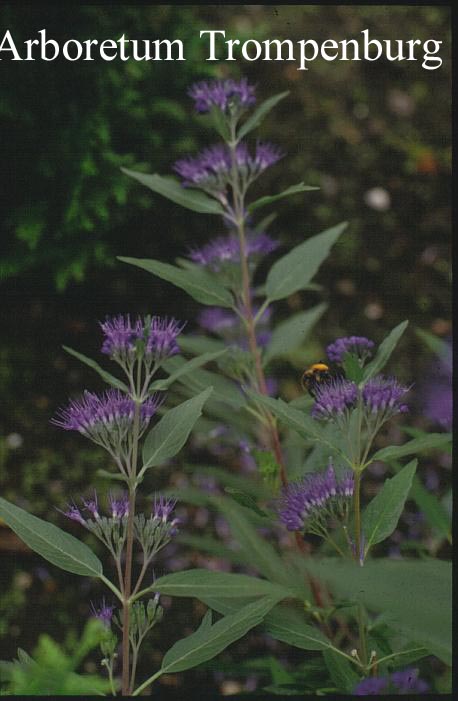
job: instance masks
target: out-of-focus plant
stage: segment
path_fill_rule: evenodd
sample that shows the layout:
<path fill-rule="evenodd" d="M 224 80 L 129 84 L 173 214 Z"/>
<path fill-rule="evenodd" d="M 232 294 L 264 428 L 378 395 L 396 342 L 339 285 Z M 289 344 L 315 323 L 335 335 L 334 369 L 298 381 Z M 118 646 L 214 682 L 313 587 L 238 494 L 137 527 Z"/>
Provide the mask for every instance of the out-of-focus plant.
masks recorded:
<path fill-rule="evenodd" d="M 101 644 L 106 636 L 106 628 L 98 621 L 91 619 L 86 624 L 80 639 L 67 646 L 68 651 L 64 650 L 61 645 L 47 635 L 41 635 L 32 658 L 23 650 L 18 648 L 17 659 L 11 662 L 0 661 L 0 682 L 4 687 L 1 693 L 16 695 L 80 695 L 84 694 L 103 695 L 110 692 L 110 684 L 107 679 L 95 674 L 81 673 L 77 672 L 87 655 Z"/>
<path fill-rule="evenodd" d="M 195 84 L 190 91 L 197 110 L 223 141 L 174 164 L 182 183 L 170 176 L 124 171 L 150 189 L 192 211 L 218 216 L 228 231 L 171 265 L 157 260 L 121 258 L 181 288 L 210 310 L 200 315 L 200 325 L 222 339 L 188 335 L 180 338 L 181 349 L 197 357 L 191 360 L 170 359 L 165 366 L 187 395 L 211 384 L 215 390 L 205 407 L 212 424 L 230 426 L 236 436 L 250 444 L 259 469 L 253 484 L 229 497 L 187 492 L 181 496 L 197 503 L 209 503 L 226 517 L 240 548 L 240 564 L 251 563 L 265 579 L 233 574 L 194 570 L 165 576 L 156 582 L 157 590 L 172 595 L 196 596 L 222 614 L 239 610 L 241 598 L 260 596 L 269 586 L 281 598 L 298 599 L 307 611 L 301 614 L 297 607 L 278 606 L 264 618 L 267 632 L 278 639 L 309 650 L 322 650 L 332 681 L 340 691 L 353 691 L 364 678 L 389 671 L 392 664 L 401 665 L 431 653 L 450 664 L 449 630 L 446 619 L 436 611 L 426 627 L 419 624 L 418 611 L 398 594 L 400 579 L 416 590 L 418 580 L 433 599 L 446 600 L 449 583 L 448 563 L 409 561 L 394 563 L 386 558 L 370 559 L 372 548 L 387 538 L 395 528 L 409 494 L 418 461 L 414 460 L 400 469 L 363 511 L 359 491 L 364 471 L 376 460 L 392 464 L 401 457 L 450 444 L 449 434 L 428 434 L 403 444 L 374 450 L 373 444 L 381 429 L 393 416 L 407 412 L 406 396 L 410 389 L 382 373 L 407 325 L 405 321 L 392 330 L 375 352 L 372 340 L 357 336 L 342 337 L 327 347 L 328 361 L 320 361 L 307 370 L 303 378 L 314 401 L 311 413 L 309 400 L 301 398 L 289 404 L 270 397 L 266 374 L 275 359 L 297 349 L 326 308 L 322 304 L 292 316 L 261 340 L 259 325 L 271 311 L 273 304 L 305 288 L 317 289 L 312 279 L 347 226 L 343 223 L 309 238 L 274 262 L 263 281 L 255 276 L 261 259 L 277 249 L 279 243 L 264 231 L 272 218 L 256 223 L 256 211 L 276 201 L 312 189 L 301 182 L 277 194 L 251 199 L 251 185 L 283 156 L 277 147 L 263 141 L 252 144 L 250 134 L 287 93 L 275 95 L 256 107 L 255 88 L 246 81 L 225 80 Z M 294 535 L 299 552 L 286 561 L 258 535 L 256 526 L 267 526 L 279 518 Z M 312 532 L 340 554 L 342 561 L 307 556 L 304 536 Z M 215 359 L 221 374 L 199 370 L 188 371 L 200 358 L 228 347 L 228 354 Z M 293 453 L 282 445 L 280 423 L 303 439 L 293 459 L 301 465 L 290 464 Z M 377 623 L 368 612 L 384 612 L 390 621 L 380 636 L 372 632 Z M 322 584 L 329 586 L 335 598 L 328 601 Z M 206 541 L 209 552 L 218 553 L 217 543 Z M 436 566 L 442 571 L 441 584 L 433 575 Z M 225 482 L 220 470 L 212 471 Z M 166 389 L 166 380 L 156 388 Z"/>
<path fill-rule="evenodd" d="M 72 281 L 81 281 L 87 271 L 112 265 L 128 221 L 145 203 L 142 196 L 128 197 L 130 183 L 119 173 L 119 166 L 138 162 L 145 152 L 179 152 L 183 148 L 179 131 L 186 118 L 177 98 L 185 85 L 196 76 L 196 62 L 189 60 L 181 65 L 173 84 L 169 80 L 169 64 L 165 61 L 154 63 L 116 61 L 102 65 L 84 61 L 79 63 L 13 62 L 9 71 L 1 71 L 0 120 L 9 137 L 3 144 L 3 160 L 15 164 L 14 171 L 3 169 L 2 190 L 10 203 L 3 222 L 4 249 L 0 261 L 0 276 L 2 280 L 39 269 L 46 272 L 61 292 Z M 198 23 L 191 8 L 155 7 L 120 7 L 116 14 L 101 6 L 79 6 L 72 10 L 72 37 L 81 40 L 91 37 L 102 41 L 108 37 L 180 36 L 192 56 L 198 42 Z M 8 27 L 18 44 L 34 36 L 43 26 L 43 16 L 38 7 L 29 6 L 21 11 L 7 2 L 1 9 L 2 26 Z M 49 36 L 68 38 L 68 14 L 56 5 L 46 13 L 46 26 Z M 159 131 L 151 129 L 151 123 L 163 119 L 167 125 Z M 161 89 L 168 97 L 158 97 Z"/>

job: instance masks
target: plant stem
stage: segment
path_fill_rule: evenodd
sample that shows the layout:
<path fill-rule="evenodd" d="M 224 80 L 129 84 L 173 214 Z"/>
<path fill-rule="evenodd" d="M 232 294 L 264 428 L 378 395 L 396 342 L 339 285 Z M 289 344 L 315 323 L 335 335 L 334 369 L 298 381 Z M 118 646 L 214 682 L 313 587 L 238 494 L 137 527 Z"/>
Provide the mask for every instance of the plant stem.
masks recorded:
<path fill-rule="evenodd" d="M 362 567 L 363 564 L 363 558 L 361 554 L 361 524 L 360 501 L 360 488 L 361 472 L 357 469 L 354 474 L 354 497 L 353 501 L 354 509 L 355 535 L 355 558 Z"/>
<path fill-rule="evenodd" d="M 116 596 L 120 601 L 123 601 L 123 596 L 120 590 L 107 578 L 102 574 L 100 575 L 99 576 L 100 580 L 108 587 L 111 589 L 111 590 Z"/>
<path fill-rule="evenodd" d="M 129 631 L 130 627 L 130 598 L 132 574 L 133 538 L 133 532 L 135 512 L 136 472 L 137 468 L 140 416 L 141 403 L 137 400 L 135 406 L 133 426 L 132 449 L 132 455 L 129 486 L 129 511 L 127 525 L 126 550 L 126 556 L 124 574 L 124 580 L 122 630 L 122 695 L 129 696 L 130 688 L 129 659 L 130 651 Z"/>
<path fill-rule="evenodd" d="M 162 669 L 161 669 L 144 682 L 134 691 L 133 691 L 132 695 L 135 696 L 139 695 L 148 685 L 152 683 L 163 674 L 163 673 Z"/>
<path fill-rule="evenodd" d="M 345 553 L 343 551 L 331 537 L 327 533 L 326 536 L 324 536 L 331 546 L 344 558 L 346 557 Z"/>
<path fill-rule="evenodd" d="M 131 683 L 129 691 L 131 695 L 132 694 L 133 688 L 135 682 L 135 678 L 138 658 L 138 655 L 140 644 L 139 642 L 138 646 L 133 646 L 132 659 L 132 660 Z"/>
<path fill-rule="evenodd" d="M 235 124 L 231 124 L 231 139 L 229 146 L 231 152 L 232 168 L 232 184 L 236 225 L 239 237 L 241 270 L 242 276 L 242 295 L 249 348 L 254 362 L 257 384 L 261 394 L 268 396 L 268 392 L 260 353 L 257 342 L 255 330 L 255 323 L 251 300 L 251 289 L 247 255 L 246 250 L 244 193 L 239 186 L 236 164 L 236 143 Z M 280 478 L 283 486 L 287 486 L 288 480 L 275 419 L 268 411 L 266 413 L 271 439 L 271 444 L 280 472 Z"/>

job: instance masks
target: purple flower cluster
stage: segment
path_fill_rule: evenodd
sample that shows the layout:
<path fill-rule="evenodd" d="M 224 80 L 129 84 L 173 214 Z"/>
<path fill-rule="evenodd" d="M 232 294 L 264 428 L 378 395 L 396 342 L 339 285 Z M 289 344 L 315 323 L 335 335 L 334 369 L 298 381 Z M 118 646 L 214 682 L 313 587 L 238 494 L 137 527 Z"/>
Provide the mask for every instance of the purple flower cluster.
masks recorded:
<path fill-rule="evenodd" d="M 130 316 L 119 315 L 111 318 L 107 317 L 105 322 L 99 322 L 105 337 L 101 351 L 105 354 L 112 356 L 123 355 L 130 353 L 134 354 L 136 341 L 143 339 L 143 323 L 139 317 L 135 322 L 131 322 Z"/>
<path fill-rule="evenodd" d="M 362 400 L 368 411 L 373 414 L 383 414 L 385 419 L 398 413 L 404 413 L 408 411 L 408 406 L 402 402 L 403 398 L 409 389 L 399 384 L 395 378 L 389 378 L 379 375 L 369 380 L 362 390 Z"/>
<path fill-rule="evenodd" d="M 341 517 L 353 494 L 353 474 L 346 471 L 339 480 L 331 463 L 326 472 L 307 475 L 300 481 L 289 485 L 284 491 L 279 503 L 278 514 L 280 519 L 289 531 L 315 531 L 316 522 L 320 521 L 320 527 L 322 531 L 322 524 L 329 517 Z"/>
<path fill-rule="evenodd" d="M 105 598 L 103 598 L 100 606 L 96 607 L 92 602 L 91 605 L 92 616 L 100 621 L 108 628 L 111 626 L 112 616 L 113 618 L 114 606 L 107 605 L 105 601 Z"/>
<path fill-rule="evenodd" d="M 91 518 L 97 521 L 101 519 L 98 503 L 98 498 L 95 489 L 93 495 L 90 499 L 81 497 L 82 509 L 78 508 L 75 503 L 67 505 L 67 510 L 61 512 L 68 518 L 78 522 L 82 525 L 86 526 L 88 521 L 84 518 L 83 511 L 89 512 Z M 128 516 L 129 510 L 129 499 L 126 492 L 117 497 L 112 494 L 109 495 L 110 513 L 111 519 L 118 520 Z"/>
<path fill-rule="evenodd" d="M 237 316 L 233 312 L 217 307 L 206 307 L 203 311 L 199 313 L 197 320 L 200 327 L 205 330 L 219 335 L 226 338 L 227 334 L 232 336 L 235 328 L 237 334 L 240 329 L 240 321 Z"/>
<path fill-rule="evenodd" d="M 422 391 L 424 406 L 424 412 L 429 419 L 438 424 L 444 429 L 448 431 L 452 430 L 453 408 L 452 363 L 452 347 L 450 341 L 446 341 L 446 351 L 440 358 L 439 363 L 436 362 L 427 374 L 428 382 Z"/>
<path fill-rule="evenodd" d="M 238 237 L 233 234 L 226 236 L 222 236 L 212 240 L 201 248 L 192 250 L 189 255 L 190 259 L 194 262 L 209 268 L 216 272 L 220 271 L 223 265 L 228 264 L 238 264 L 240 261 L 240 245 Z M 267 254 L 273 251 L 278 247 L 279 243 L 265 233 L 248 233 L 246 240 L 246 253 L 247 257 L 253 257 L 258 259 Z"/>
<path fill-rule="evenodd" d="M 153 317 L 148 331 L 146 345 L 146 354 L 151 355 L 155 358 L 156 362 L 160 362 L 171 356 L 178 354 L 180 350 L 177 342 L 177 338 L 184 328 L 185 324 L 172 319 L 157 317 Z"/>
<path fill-rule="evenodd" d="M 188 93 L 195 103 L 195 108 L 197 112 L 204 113 L 208 112 L 214 107 L 218 107 L 221 111 L 226 112 L 230 104 L 239 109 L 247 108 L 252 106 L 256 103 L 255 90 L 255 86 L 249 84 L 245 77 L 238 81 L 231 79 L 199 82 L 191 86 Z"/>
<path fill-rule="evenodd" d="M 329 382 L 317 386 L 315 390 L 315 403 L 312 410 L 312 416 L 317 419 L 324 420 L 333 419 L 343 415 L 356 405 L 358 394 L 358 389 L 356 383 L 340 378 L 336 378 Z"/>
<path fill-rule="evenodd" d="M 168 498 L 161 495 L 156 494 L 154 498 L 153 507 L 153 518 L 156 518 L 164 522 L 166 522 L 171 514 L 175 508 L 177 501 L 175 498 Z"/>
<path fill-rule="evenodd" d="M 199 187 L 215 194 L 224 192 L 231 177 L 232 167 L 232 160 L 231 153 L 228 147 L 222 144 L 218 144 L 205 149 L 194 157 L 189 156 L 176 161 L 173 167 L 181 178 L 185 187 Z M 247 181 L 251 181 L 257 177 L 269 167 L 275 164 L 283 155 L 279 148 L 269 143 L 257 143 L 254 155 L 250 154 L 247 145 L 242 143 L 237 146 L 235 154 L 235 164 L 238 170 Z"/>
<path fill-rule="evenodd" d="M 407 669 L 395 672 L 389 676 L 381 677 L 370 677 L 362 680 L 355 688 L 353 692 L 355 696 L 391 694 L 389 693 L 402 694 L 412 693 L 421 694 L 426 694 L 429 690 L 429 685 L 423 680 L 418 677 L 419 669 L 407 668 Z"/>
<path fill-rule="evenodd" d="M 68 406 L 60 410 L 55 418 L 51 420 L 53 424 L 65 430 L 76 430 L 95 442 L 108 448 L 119 445 L 133 425 L 135 406 L 135 402 L 119 390 L 111 389 L 100 395 L 86 391 L 81 400 L 71 400 Z M 140 408 L 140 433 L 144 432 L 161 402 L 161 398 L 154 395 L 143 402 Z"/>
<path fill-rule="evenodd" d="M 356 355 L 360 361 L 361 365 L 366 359 L 372 355 L 372 350 L 374 346 L 374 342 L 364 337 L 352 336 L 338 339 L 327 347 L 326 352 L 330 361 L 338 363 L 342 363 L 343 360 L 346 353 L 350 353 Z"/>
<path fill-rule="evenodd" d="M 153 504 L 152 517 L 164 524 L 170 524 L 171 528 L 170 535 L 175 535 L 178 531 L 178 526 L 180 523 L 180 519 L 176 517 L 170 520 L 170 517 L 175 508 L 177 501 L 175 498 L 168 498 L 161 495 L 155 495 Z"/>
<path fill-rule="evenodd" d="M 312 409 L 312 417 L 321 420 L 337 420 L 348 417 L 350 410 L 356 407 L 358 400 L 360 399 L 368 421 L 375 415 L 379 421 L 384 422 L 398 413 L 404 413 L 408 411 L 407 405 L 403 401 L 403 397 L 410 389 L 399 384 L 395 378 L 386 378 L 381 374 L 368 381 L 361 391 L 354 382 L 341 378 L 335 378 L 328 382 L 324 382 L 315 388 L 315 403 Z"/>
<path fill-rule="evenodd" d="M 142 319 L 139 317 L 132 322 L 129 315 L 118 315 L 117 317 L 109 318 L 104 322 L 100 324 L 105 337 L 102 347 L 102 353 L 109 355 L 120 363 L 135 359 L 138 340 L 144 342 L 143 351 L 149 361 L 161 362 L 166 358 L 178 353 L 179 349 L 177 342 L 177 338 L 185 326 L 174 319 L 161 318 L 156 316 Z"/>

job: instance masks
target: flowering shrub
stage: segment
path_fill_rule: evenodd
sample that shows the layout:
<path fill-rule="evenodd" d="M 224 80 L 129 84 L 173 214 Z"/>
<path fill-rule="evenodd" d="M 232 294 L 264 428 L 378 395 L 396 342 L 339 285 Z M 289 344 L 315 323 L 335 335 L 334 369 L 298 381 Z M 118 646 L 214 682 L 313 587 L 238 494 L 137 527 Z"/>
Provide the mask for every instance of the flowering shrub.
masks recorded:
<path fill-rule="evenodd" d="M 417 459 L 403 466 L 398 459 L 451 444 L 449 433 L 417 435 L 405 443 L 376 449 L 381 430 L 388 421 L 407 414 L 411 388 L 382 373 L 408 324 L 402 322 L 378 345 L 363 336 L 342 337 L 327 345 L 328 364 L 320 361 L 311 372 L 310 395 L 288 403 L 271 395 L 278 393 L 270 375 L 277 362 L 298 350 L 327 307 L 321 302 L 272 327 L 276 303 L 303 289 L 315 289 L 313 278 L 348 225 L 344 222 L 306 240 L 273 262 L 262 285 L 254 282 L 261 261 L 277 251 L 280 242 L 265 231 L 272 218 L 255 223 L 256 212 L 280 199 L 315 189 L 300 182 L 277 194 L 249 200 L 250 186 L 284 155 L 276 145 L 258 142 L 253 149 L 247 137 L 287 93 L 271 97 L 256 107 L 256 89 L 246 81 L 222 80 L 194 85 L 190 90 L 197 112 L 205 115 L 223 141 L 176 162 L 173 168 L 180 178 L 124 171 L 153 191 L 194 212 L 219 217 L 226 231 L 173 265 L 155 260 L 121 258 L 177 286 L 206 307 L 197 318 L 201 329 L 211 335 L 184 333 L 184 325 L 174 319 L 115 317 L 100 324 L 104 337 L 101 351 L 118 365 L 122 379 L 76 351 L 68 351 L 98 372 L 111 388 L 99 396 L 90 392 L 59 411 L 52 423 L 66 430 L 76 430 L 110 453 L 116 472 L 108 476 L 125 483 L 126 492 L 111 493 L 103 509 L 95 492 L 68 506 L 63 513 L 96 536 L 107 547 L 117 573 L 114 582 L 104 575 L 97 555 L 73 537 L 0 499 L 0 515 L 31 547 L 64 570 L 101 579 L 118 601 L 93 604 L 92 613 L 106 628 L 101 650 L 113 693 L 118 689 L 117 658 L 121 652 L 121 694 L 139 694 L 165 673 L 177 673 L 207 661 L 259 624 L 270 637 L 306 651 L 312 661 L 319 655 L 322 675 L 312 688 L 304 669 L 289 673 L 288 692 L 372 694 L 413 689 L 422 694 L 430 686 L 406 665 L 433 655 L 445 665 L 451 664 L 450 632 L 447 611 L 450 580 L 449 562 L 430 558 L 393 561 L 376 547 L 393 533 L 416 481 Z M 219 469 L 208 471 L 227 491 L 178 491 L 174 498 L 156 494 L 146 514 L 137 510 L 138 489 L 152 469 L 178 454 L 193 429 L 223 445 L 228 435 L 257 469 L 243 472 L 240 488 L 230 488 L 235 474 Z M 152 567 L 156 554 L 177 534 L 179 522 L 174 513 L 175 499 L 209 505 L 225 518 L 239 549 L 232 552 L 210 537 L 200 547 L 228 556 L 240 567 L 251 567 L 250 574 L 193 569 L 154 578 Z M 176 643 L 164 656 L 160 669 L 136 687 L 136 669 L 142 641 L 164 616 L 159 595 L 196 597 L 209 607 L 197 632 Z M 384 462 L 395 472 L 364 509 L 361 500 L 361 484 L 366 470 L 376 462 Z M 133 565 L 134 547 L 142 557 L 138 573 Z M 284 543 L 289 530 L 293 536 L 281 554 L 275 543 Z M 214 623 L 212 609 L 221 617 Z"/>

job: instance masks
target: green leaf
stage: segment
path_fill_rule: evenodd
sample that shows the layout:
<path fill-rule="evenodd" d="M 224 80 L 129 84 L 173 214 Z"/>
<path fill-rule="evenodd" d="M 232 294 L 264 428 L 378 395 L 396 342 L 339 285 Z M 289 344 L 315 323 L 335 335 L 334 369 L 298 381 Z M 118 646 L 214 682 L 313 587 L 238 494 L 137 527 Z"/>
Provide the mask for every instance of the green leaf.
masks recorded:
<path fill-rule="evenodd" d="M 346 693 L 352 693 L 360 678 L 349 661 L 333 650 L 323 650 L 323 656 L 331 679 L 339 691 Z"/>
<path fill-rule="evenodd" d="M 284 256 L 274 263 L 268 274 L 266 284 L 266 295 L 270 301 L 282 299 L 301 289 L 308 285 L 329 253 L 331 248 L 346 228 L 348 222 L 343 222 L 319 234 L 308 239 L 294 248 Z"/>
<path fill-rule="evenodd" d="M 276 604 L 276 598 L 264 597 L 259 600 L 244 607 L 239 611 L 224 617 L 212 626 L 208 627 L 208 617 L 195 633 L 176 643 L 166 653 L 162 662 L 161 673 L 179 672 L 196 666 L 216 656 L 229 645 L 245 635 L 253 627 L 261 623 L 266 614 Z"/>
<path fill-rule="evenodd" d="M 417 336 L 426 344 L 428 348 L 440 358 L 444 358 L 448 356 L 450 352 L 450 348 L 447 342 L 435 335 L 425 331 L 419 328 L 415 328 L 414 330 Z"/>
<path fill-rule="evenodd" d="M 208 353 L 219 352 L 227 348 L 226 344 L 222 341 L 201 335 L 188 335 L 180 334 L 177 340 L 180 350 L 186 353 L 198 355 Z"/>
<path fill-rule="evenodd" d="M 302 411 L 295 409 L 280 399 L 275 399 L 261 395 L 251 391 L 246 392 L 256 402 L 267 409 L 281 421 L 295 430 L 301 435 L 309 439 L 321 440 L 323 432 L 318 422 Z"/>
<path fill-rule="evenodd" d="M 417 465 L 417 460 L 413 460 L 392 478 L 385 481 L 381 490 L 368 505 L 363 514 L 362 526 L 365 537 L 365 552 L 367 553 L 371 547 L 387 538 L 395 529 L 404 507 L 405 502 L 409 494 Z"/>
<path fill-rule="evenodd" d="M 183 384 L 193 392 L 200 392 L 212 385 L 214 391 L 210 399 L 228 404 L 232 408 L 239 409 L 243 407 L 245 403 L 245 399 L 239 388 L 235 383 L 219 374 L 207 370 L 199 369 L 195 369 L 192 373 L 178 377 L 178 382 Z M 167 372 L 174 372 L 185 363 L 184 359 L 177 356 L 167 359 L 163 365 Z"/>
<path fill-rule="evenodd" d="M 212 107 L 210 111 L 205 114 L 201 114 L 197 115 L 197 119 L 205 129 L 215 129 L 224 141 L 229 141 L 231 137 L 230 131 L 226 115 L 222 111 L 219 107 Z"/>
<path fill-rule="evenodd" d="M 170 374 L 169 377 L 153 382 L 149 388 L 151 391 L 156 390 L 165 390 L 178 379 L 184 375 L 188 374 L 207 363 L 212 361 L 226 353 L 228 349 L 225 349 L 210 353 L 205 353 L 190 360 L 181 365 L 178 369 Z"/>
<path fill-rule="evenodd" d="M 232 533 L 245 555 L 250 558 L 251 564 L 263 575 L 272 581 L 289 587 L 290 577 L 285 564 L 270 543 L 259 536 L 255 528 L 248 519 L 246 514 L 234 501 L 219 497 L 213 497 L 212 501 L 228 521 Z"/>
<path fill-rule="evenodd" d="M 253 496 L 241 490 L 231 487 L 225 487 L 224 491 L 231 497 L 240 505 L 252 511 L 261 517 L 268 517 L 269 515 L 259 507 L 256 501 Z"/>
<path fill-rule="evenodd" d="M 147 436 L 143 448 L 143 465 L 140 475 L 147 469 L 161 464 L 178 453 L 185 444 L 194 425 L 201 414 L 205 403 L 213 391 L 213 387 L 209 387 L 198 395 L 169 410 L 151 430 Z"/>
<path fill-rule="evenodd" d="M 282 100 L 290 93 L 286 91 L 272 96 L 261 103 L 252 114 L 243 124 L 238 131 L 237 136 L 238 140 L 243 139 L 247 134 L 258 126 L 269 112 Z"/>
<path fill-rule="evenodd" d="M 253 497 L 259 498 L 261 500 L 266 500 L 271 497 L 271 493 L 262 482 L 257 481 L 255 476 L 247 482 L 246 475 L 235 473 L 220 467 L 200 465 L 196 467 L 196 465 L 187 465 L 183 468 L 188 472 L 198 475 L 209 475 L 220 483 L 224 488 L 228 486 L 240 491 L 243 491 Z"/>
<path fill-rule="evenodd" d="M 360 364 L 357 356 L 353 353 L 346 352 L 343 357 L 342 365 L 345 375 L 347 379 L 359 384 L 363 377 L 364 371 Z"/>
<path fill-rule="evenodd" d="M 321 317 L 327 308 L 327 304 L 322 303 L 306 311 L 299 312 L 288 319 L 278 324 L 273 331 L 271 339 L 266 349 L 263 361 L 267 363 L 274 358 L 285 356 L 291 351 L 302 345 L 305 339 L 312 328 Z"/>
<path fill-rule="evenodd" d="M 98 469 L 96 472 L 96 475 L 103 478 L 118 481 L 123 481 L 128 482 L 128 477 L 124 476 L 126 475 L 116 473 L 112 473 L 106 470 L 102 469 Z"/>
<path fill-rule="evenodd" d="M 442 448 L 451 443 L 452 439 L 452 434 L 448 433 L 432 433 L 409 441 L 399 446 L 389 446 L 378 451 L 371 457 L 371 461 L 380 461 L 389 462 L 404 456 L 421 452 L 426 450 Z"/>
<path fill-rule="evenodd" d="M 402 322 L 392 330 L 380 345 L 374 359 L 364 368 L 363 381 L 365 382 L 381 371 L 388 361 L 393 351 L 407 327 L 409 322 L 407 320 Z"/>
<path fill-rule="evenodd" d="M 79 360 L 97 372 L 106 383 L 124 392 L 129 393 L 129 389 L 126 384 L 103 369 L 97 362 L 65 345 L 62 346 L 65 351 Z"/>
<path fill-rule="evenodd" d="M 452 595 L 451 586 L 451 563 L 439 559 L 409 560 L 394 560 L 387 558 L 366 561 L 364 567 L 335 558 L 316 560 L 310 558 L 306 561 L 308 571 L 329 585 L 332 592 L 344 598 L 365 604 L 368 609 L 377 612 L 383 612 L 386 622 L 396 631 L 401 632 L 450 666 L 452 661 L 451 614 Z"/>
<path fill-rule="evenodd" d="M 224 559 L 237 565 L 242 565 L 249 566 L 250 563 L 248 558 L 238 550 L 233 550 L 221 544 L 221 541 L 210 536 L 198 535 L 191 535 L 187 533 L 180 532 L 176 539 L 179 543 L 187 546 L 200 553 L 204 552 L 216 557 Z"/>
<path fill-rule="evenodd" d="M 451 543 L 452 541 L 452 524 L 449 515 L 442 504 L 436 496 L 426 489 L 416 476 L 413 481 L 410 496 L 416 503 L 420 510 L 424 515 L 430 526 Z"/>
<path fill-rule="evenodd" d="M 211 110 L 209 115 L 200 115 L 200 121 L 208 121 L 210 125 L 214 128 L 223 139 L 226 143 L 230 138 L 230 131 L 227 118 L 226 117 L 222 110 L 215 106 L 213 106 Z M 208 116 L 208 120 L 204 119 Z"/>
<path fill-rule="evenodd" d="M 187 292 L 191 297 L 202 304 L 211 305 L 215 305 L 223 307 L 232 307 L 233 303 L 232 296 L 230 292 L 220 284 L 216 278 L 204 270 L 202 270 L 198 273 L 192 270 L 184 270 L 172 265 L 151 259 L 142 259 L 126 257 L 118 257 L 119 260 L 143 269 L 171 283 Z"/>
<path fill-rule="evenodd" d="M 320 631 L 304 622 L 304 614 L 294 609 L 284 606 L 278 606 L 265 618 L 265 627 L 267 632 L 276 639 L 298 648 L 308 650 L 324 650 L 332 646 L 329 640 Z"/>
<path fill-rule="evenodd" d="M 147 174 L 131 170 L 121 167 L 121 171 L 139 182 L 155 192 L 183 207 L 199 213 L 220 215 L 224 214 L 224 210 L 217 201 L 209 197 L 200 191 L 188 188 L 184 188 L 177 179 L 171 176 L 161 176 L 158 174 Z"/>
<path fill-rule="evenodd" d="M 275 195 L 268 196 L 264 196 L 249 204 L 247 208 L 248 212 L 251 213 L 260 208 L 267 205 L 289 196 L 303 192 L 319 190 L 321 188 L 314 186 L 307 186 L 302 182 L 289 187 L 285 190 Z"/>
<path fill-rule="evenodd" d="M 235 613 L 241 610 L 245 606 L 258 600 L 257 597 L 224 598 L 218 597 L 217 598 L 205 595 L 202 594 L 201 601 L 215 611 L 224 615 Z"/>
<path fill-rule="evenodd" d="M 290 591 L 284 587 L 259 578 L 241 574 L 236 574 L 200 569 L 193 569 L 166 575 L 154 581 L 154 590 L 171 596 L 194 597 L 199 598 L 204 597 L 233 598 L 263 596 L 271 596 L 279 599 L 286 598 L 292 595 Z"/>
<path fill-rule="evenodd" d="M 100 577 L 102 573 L 102 564 L 93 552 L 83 543 L 54 525 L 43 520 L 14 505 L 0 497 L 0 516 L 11 529 L 34 551 L 56 566 L 66 571 L 83 576 Z"/>
<path fill-rule="evenodd" d="M 252 455 L 255 460 L 258 471 L 264 483 L 265 484 L 270 486 L 270 491 L 277 491 L 278 485 L 280 467 L 279 466 L 274 453 L 270 450 L 266 450 L 252 449 Z"/>

